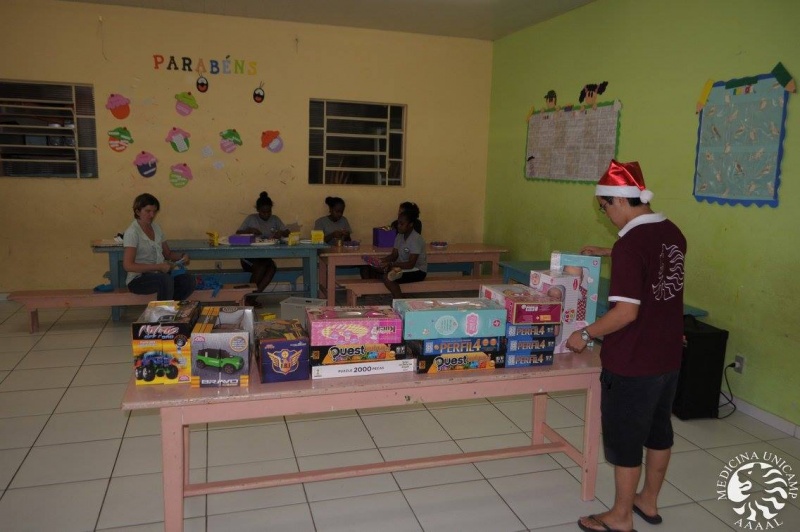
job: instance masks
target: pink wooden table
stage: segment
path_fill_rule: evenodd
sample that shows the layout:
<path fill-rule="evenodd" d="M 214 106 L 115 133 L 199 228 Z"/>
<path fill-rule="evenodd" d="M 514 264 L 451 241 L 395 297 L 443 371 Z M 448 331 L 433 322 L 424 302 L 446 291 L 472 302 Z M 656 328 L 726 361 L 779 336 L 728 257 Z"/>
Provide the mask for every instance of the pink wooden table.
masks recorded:
<path fill-rule="evenodd" d="M 251 376 L 249 388 L 192 388 L 180 385 L 138 386 L 131 380 L 122 402 L 122 410 L 159 409 L 161 420 L 165 531 L 182 530 L 184 497 L 391 472 L 557 452 L 564 452 L 582 468 L 582 500 L 594 499 L 600 429 L 599 347 L 592 352 L 556 355 L 554 365 L 534 368 L 456 371 L 421 375 L 410 373 L 266 384 L 260 384 L 256 370 Z M 213 482 L 189 483 L 189 425 L 325 412 L 514 395 L 533 395 L 532 445 L 431 457 Z M 568 390 L 586 390 L 584 439 L 581 452 L 545 423 L 547 393 Z"/>
<path fill-rule="evenodd" d="M 500 273 L 500 262 L 501 254 L 507 252 L 506 248 L 480 243 L 451 243 L 445 248 L 435 248 L 427 244 L 427 260 L 429 264 L 456 263 L 473 263 L 472 273 L 473 277 L 480 277 L 482 263 L 488 263 L 492 271 L 488 275 L 496 278 Z M 389 255 L 393 248 L 379 248 L 363 244 L 359 249 L 351 250 L 346 247 L 332 247 L 321 250 L 319 257 L 319 297 L 327 299 L 330 306 L 335 306 L 336 266 L 360 266 L 365 264 L 362 258 L 363 255 L 382 257 Z"/>

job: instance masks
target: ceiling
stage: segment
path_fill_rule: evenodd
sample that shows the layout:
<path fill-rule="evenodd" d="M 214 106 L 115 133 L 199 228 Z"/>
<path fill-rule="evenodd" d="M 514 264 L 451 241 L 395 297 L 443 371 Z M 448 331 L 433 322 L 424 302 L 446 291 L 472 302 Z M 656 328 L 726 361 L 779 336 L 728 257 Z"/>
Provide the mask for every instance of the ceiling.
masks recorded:
<path fill-rule="evenodd" d="M 486 40 L 496 40 L 529 26 L 552 18 L 593 1 L 589 0 L 60 0 L 110 5 L 287 21 L 337 26 L 342 26 Z"/>

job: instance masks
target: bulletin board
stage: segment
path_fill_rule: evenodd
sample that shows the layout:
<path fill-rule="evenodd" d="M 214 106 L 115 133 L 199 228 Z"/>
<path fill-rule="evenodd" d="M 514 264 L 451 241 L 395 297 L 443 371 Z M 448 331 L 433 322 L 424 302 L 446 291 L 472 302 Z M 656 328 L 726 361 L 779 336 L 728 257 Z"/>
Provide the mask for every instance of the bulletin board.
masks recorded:
<path fill-rule="evenodd" d="M 595 108 L 575 108 L 565 107 L 560 109 L 538 111 L 529 116 L 528 123 L 525 177 L 530 179 L 588 182 L 595 183 L 608 167 L 610 160 L 616 157 L 619 137 L 621 102 L 617 101 L 597 103 Z"/>
<path fill-rule="evenodd" d="M 777 207 L 786 114 L 789 93 L 772 73 L 745 78 L 715 82 L 699 115 L 693 193 L 697 201 L 732 205 L 739 204 Z"/>

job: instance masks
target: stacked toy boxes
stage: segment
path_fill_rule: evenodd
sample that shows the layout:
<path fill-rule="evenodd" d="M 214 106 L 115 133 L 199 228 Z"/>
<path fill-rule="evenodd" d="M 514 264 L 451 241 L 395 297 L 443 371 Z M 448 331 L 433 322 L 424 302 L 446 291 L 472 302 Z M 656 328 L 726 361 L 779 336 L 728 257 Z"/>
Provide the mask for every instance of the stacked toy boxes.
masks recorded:
<path fill-rule="evenodd" d="M 557 332 L 561 322 L 562 304 L 560 300 L 538 292 L 532 288 L 519 284 L 510 284 L 506 285 L 481 285 L 480 296 L 496 301 L 506 309 L 507 319 L 504 342 L 506 358 L 504 367 L 515 367 L 552 364 Z"/>
<path fill-rule="evenodd" d="M 417 373 L 433 373 L 454 370 L 477 369 L 491 369 L 504 366 L 505 360 L 500 344 L 506 328 L 506 310 L 499 303 L 483 298 L 442 298 L 438 299 L 395 299 L 392 307 L 403 317 L 403 334 L 409 354 L 413 356 Z"/>
<path fill-rule="evenodd" d="M 258 345 L 257 355 L 261 376 L 261 382 L 266 383 L 305 380 L 309 379 L 309 342 L 307 333 L 298 320 L 267 320 L 256 322 L 254 329 L 254 335 Z"/>
<path fill-rule="evenodd" d="M 191 375 L 191 331 L 199 316 L 200 307 L 198 302 L 184 301 L 152 301 L 137 320 L 132 325 L 132 349 L 134 361 L 135 384 L 162 384 L 189 383 Z"/>
<path fill-rule="evenodd" d="M 311 375 L 313 379 L 405 372 L 414 370 L 411 361 L 405 359 L 405 347 L 402 343 L 402 321 L 399 315 L 387 306 L 356 306 L 354 307 L 320 307 L 307 309 L 307 319 L 311 344 L 310 353 Z"/>
<path fill-rule="evenodd" d="M 254 319 L 252 307 L 225 306 L 204 307 L 191 335 L 192 371 L 191 386 L 209 387 L 244 386 L 249 385 L 249 362 L 252 349 L 254 345 L 253 332 Z"/>

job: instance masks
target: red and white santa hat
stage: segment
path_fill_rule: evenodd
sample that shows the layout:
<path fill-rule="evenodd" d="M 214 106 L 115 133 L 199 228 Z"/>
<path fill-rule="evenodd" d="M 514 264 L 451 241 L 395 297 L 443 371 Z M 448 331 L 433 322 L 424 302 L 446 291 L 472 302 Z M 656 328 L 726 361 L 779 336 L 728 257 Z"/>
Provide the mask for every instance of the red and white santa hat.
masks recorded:
<path fill-rule="evenodd" d="M 608 168 L 598 182 L 596 189 L 596 195 L 601 196 L 635 198 L 639 198 L 642 203 L 649 203 L 655 195 L 650 190 L 646 189 L 642 172 L 638 162 L 621 163 L 613 159 Z"/>

